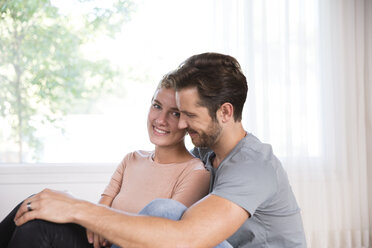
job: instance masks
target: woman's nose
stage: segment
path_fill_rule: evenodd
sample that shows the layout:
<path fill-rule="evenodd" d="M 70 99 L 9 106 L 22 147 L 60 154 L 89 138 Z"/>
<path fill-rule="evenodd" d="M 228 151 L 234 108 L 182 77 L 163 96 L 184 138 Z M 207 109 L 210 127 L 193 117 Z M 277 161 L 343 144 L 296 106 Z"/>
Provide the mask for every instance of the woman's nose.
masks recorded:
<path fill-rule="evenodd" d="M 165 125 L 167 122 L 167 117 L 166 113 L 162 113 L 164 112 L 160 113 L 159 114 L 155 120 L 156 123 L 158 124 Z"/>

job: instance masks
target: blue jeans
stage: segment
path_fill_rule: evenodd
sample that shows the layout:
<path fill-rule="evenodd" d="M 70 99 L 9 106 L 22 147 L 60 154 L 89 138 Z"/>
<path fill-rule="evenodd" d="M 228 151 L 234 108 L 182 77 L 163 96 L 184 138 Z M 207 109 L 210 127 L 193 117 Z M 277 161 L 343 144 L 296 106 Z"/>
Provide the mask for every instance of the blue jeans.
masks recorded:
<path fill-rule="evenodd" d="M 138 214 L 152 216 L 161 217 L 173 220 L 179 220 L 187 209 L 183 204 L 177 201 L 170 199 L 155 199 L 143 208 Z M 215 248 L 233 248 L 226 240 L 219 244 L 220 245 L 215 246 Z M 118 246 L 114 245 L 110 247 L 113 248 L 119 248 Z"/>

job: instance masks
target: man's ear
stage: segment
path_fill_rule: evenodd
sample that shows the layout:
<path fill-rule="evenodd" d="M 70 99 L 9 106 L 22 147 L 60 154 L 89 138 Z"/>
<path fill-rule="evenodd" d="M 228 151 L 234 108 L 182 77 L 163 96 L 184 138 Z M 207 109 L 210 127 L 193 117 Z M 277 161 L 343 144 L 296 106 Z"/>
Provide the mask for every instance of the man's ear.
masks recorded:
<path fill-rule="evenodd" d="M 233 116 L 234 110 L 233 105 L 231 103 L 225 102 L 227 103 L 222 104 L 219 109 L 218 108 L 217 114 L 219 118 L 222 122 L 222 123 L 226 123 L 230 121 L 230 120 L 234 118 Z"/>

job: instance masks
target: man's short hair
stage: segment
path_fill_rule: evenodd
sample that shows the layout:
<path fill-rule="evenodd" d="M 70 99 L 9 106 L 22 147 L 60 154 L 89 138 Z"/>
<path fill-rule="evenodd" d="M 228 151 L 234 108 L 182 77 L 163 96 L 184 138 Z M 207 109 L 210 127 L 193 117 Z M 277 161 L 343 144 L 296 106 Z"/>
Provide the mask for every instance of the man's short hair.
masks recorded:
<path fill-rule="evenodd" d="M 234 121 L 241 121 L 243 108 L 247 96 L 248 88 L 246 78 L 242 72 L 240 65 L 234 57 L 217 53 L 204 53 L 190 57 L 179 66 L 179 68 L 165 75 L 162 81 L 168 82 L 170 84 L 175 86 L 176 92 L 183 89 L 196 87 L 199 95 L 200 100 L 199 105 L 207 108 L 210 115 L 213 120 L 216 120 L 216 113 L 222 104 L 227 102 L 232 104 L 234 109 Z"/>

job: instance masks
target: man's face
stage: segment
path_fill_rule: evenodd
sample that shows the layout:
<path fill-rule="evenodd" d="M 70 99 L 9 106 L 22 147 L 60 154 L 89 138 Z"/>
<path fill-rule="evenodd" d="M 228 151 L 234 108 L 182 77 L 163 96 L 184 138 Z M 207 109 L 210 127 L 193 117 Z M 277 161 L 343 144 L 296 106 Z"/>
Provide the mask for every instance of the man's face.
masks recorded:
<path fill-rule="evenodd" d="M 193 144 L 197 147 L 207 147 L 212 148 L 218 142 L 222 128 L 217 121 L 213 120 L 209 114 L 208 109 L 199 105 L 198 106 L 199 98 L 198 92 L 196 88 L 187 88 L 176 92 L 176 100 L 177 106 L 181 114 L 178 126 L 180 129 L 185 128 L 189 134 L 192 140 Z"/>

